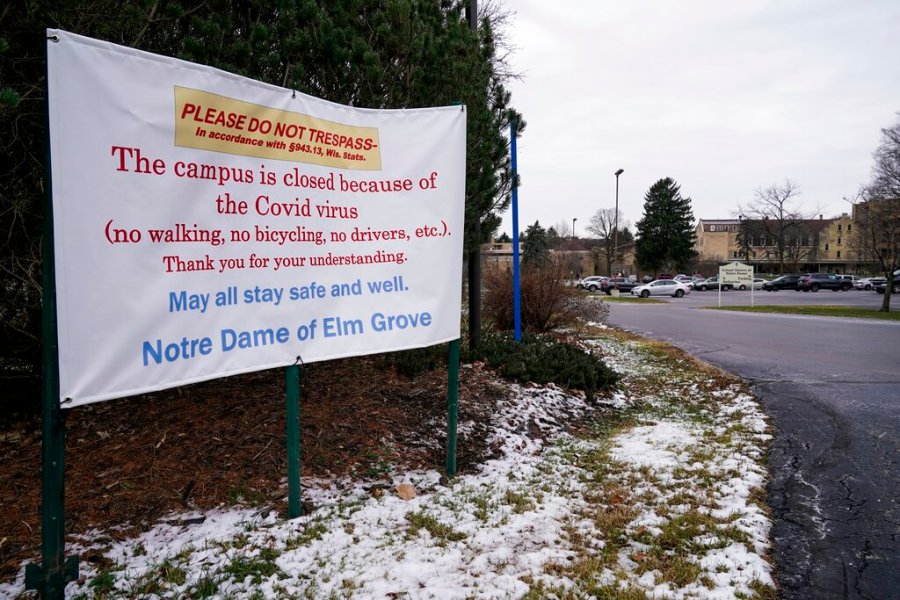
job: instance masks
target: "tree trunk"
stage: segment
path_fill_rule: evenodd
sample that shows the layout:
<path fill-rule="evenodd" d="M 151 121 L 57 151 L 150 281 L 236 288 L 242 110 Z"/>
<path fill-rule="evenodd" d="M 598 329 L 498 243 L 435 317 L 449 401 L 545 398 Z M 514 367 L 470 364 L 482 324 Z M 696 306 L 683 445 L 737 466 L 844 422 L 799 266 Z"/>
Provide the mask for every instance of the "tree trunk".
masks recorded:
<path fill-rule="evenodd" d="M 894 283 L 894 279 L 889 275 L 884 294 L 881 309 L 880 307 L 879 312 L 890 312 L 890 301 L 893 287 Z"/>

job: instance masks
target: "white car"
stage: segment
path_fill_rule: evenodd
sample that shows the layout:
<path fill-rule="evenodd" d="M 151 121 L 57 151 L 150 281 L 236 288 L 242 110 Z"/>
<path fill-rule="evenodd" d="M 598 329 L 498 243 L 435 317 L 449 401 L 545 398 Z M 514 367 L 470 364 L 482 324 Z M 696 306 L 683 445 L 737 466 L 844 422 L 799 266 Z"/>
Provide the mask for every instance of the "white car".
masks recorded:
<path fill-rule="evenodd" d="M 671 279 L 660 279 L 635 287 L 631 290 L 631 294 L 644 298 L 657 295 L 665 295 L 680 298 L 691 292 L 691 287 L 687 285 Z"/>
<path fill-rule="evenodd" d="M 575 285 L 580 289 L 585 289 L 594 292 L 600 289 L 603 282 L 608 279 L 608 277 L 602 276 L 589 276 L 580 281 Z"/>
<path fill-rule="evenodd" d="M 764 285 L 768 280 L 761 278 L 754 278 L 752 284 L 753 290 L 762 290 Z M 736 289 L 743 291 L 748 289 L 748 286 L 744 284 L 739 284 Z"/>
<path fill-rule="evenodd" d="M 883 277 L 873 277 L 869 278 L 862 278 L 855 281 L 854 284 L 855 289 L 868 291 L 874 289 L 875 286 L 879 284 L 884 284 L 887 280 Z"/>

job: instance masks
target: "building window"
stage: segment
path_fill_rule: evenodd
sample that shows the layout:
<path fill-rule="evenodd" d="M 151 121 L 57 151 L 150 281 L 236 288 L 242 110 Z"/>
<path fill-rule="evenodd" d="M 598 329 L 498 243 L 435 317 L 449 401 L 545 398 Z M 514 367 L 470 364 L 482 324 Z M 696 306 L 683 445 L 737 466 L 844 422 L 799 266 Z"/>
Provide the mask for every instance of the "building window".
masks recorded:
<path fill-rule="evenodd" d="M 848 233 L 850 230 L 851 232 L 852 224 L 848 224 L 847 229 Z"/>
<path fill-rule="evenodd" d="M 837 224 L 837 230 L 840 231 L 841 231 L 842 227 L 841 223 Z"/>
<path fill-rule="evenodd" d="M 841 258 L 841 252 L 839 251 L 837 251 L 836 256 L 837 254 L 837 258 Z"/>
<path fill-rule="evenodd" d="M 825 246 L 825 251 L 828 251 L 829 249 L 829 244 L 826 243 Z"/>
<path fill-rule="evenodd" d="M 840 237 L 837 240 L 837 245 L 841 245 L 842 241 Z"/>

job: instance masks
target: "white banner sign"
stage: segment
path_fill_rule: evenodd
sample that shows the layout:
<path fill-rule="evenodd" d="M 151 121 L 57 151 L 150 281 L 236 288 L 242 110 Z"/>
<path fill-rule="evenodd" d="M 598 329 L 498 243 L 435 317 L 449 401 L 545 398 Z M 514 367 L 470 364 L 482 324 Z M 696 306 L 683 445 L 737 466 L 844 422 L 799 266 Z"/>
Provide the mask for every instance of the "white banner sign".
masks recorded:
<path fill-rule="evenodd" d="M 408 110 L 367 110 L 343 106 L 212 69 L 54 30 L 48 32 L 48 81 L 62 407 L 70 407 L 254 370 L 430 345 L 459 338 L 460 323 L 465 164 L 465 110 L 461 106 Z"/>

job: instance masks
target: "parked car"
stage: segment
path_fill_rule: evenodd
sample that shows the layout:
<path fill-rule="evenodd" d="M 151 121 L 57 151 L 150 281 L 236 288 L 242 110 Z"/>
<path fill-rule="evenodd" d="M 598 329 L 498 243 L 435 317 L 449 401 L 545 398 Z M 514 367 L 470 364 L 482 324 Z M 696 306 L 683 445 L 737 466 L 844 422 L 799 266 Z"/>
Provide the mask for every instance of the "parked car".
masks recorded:
<path fill-rule="evenodd" d="M 798 290 L 798 282 L 802 276 L 799 274 L 790 274 L 786 275 L 783 275 L 771 281 L 767 282 L 762 285 L 762 289 L 768 291 L 778 291 L 784 289 L 789 289 Z"/>
<path fill-rule="evenodd" d="M 611 295 L 613 289 L 617 289 L 621 292 L 628 293 L 638 284 L 635 280 L 629 278 L 615 277 L 611 277 L 601 285 L 601 291 L 605 292 L 607 295 Z"/>
<path fill-rule="evenodd" d="M 754 278 L 752 282 L 752 286 L 754 290 L 761 290 L 763 283 L 768 281 L 762 278 Z M 744 291 L 748 289 L 748 286 L 745 284 L 739 284 L 737 287 L 738 290 Z"/>
<path fill-rule="evenodd" d="M 869 278 L 863 278 L 859 279 L 854 283 L 854 287 L 859 290 L 869 291 L 875 288 L 876 285 L 881 284 L 885 284 L 887 280 L 883 277 L 871 277 Z"/>
<path fill-rule="evenodd" d="M 594 292 L 598 291 L 600 289 L 603 282 L 609 278 L 605 276 L 589 276 L 580 280 L 576 285 L 577 288 L 584 289 Z"/>
<path fill-rule="evenodd" d="M 769 281 L 763 278 L 754 278 L 753 281 L 752 286 L 753 290 L 761 290 L 764 284 L 768 282 Z"/>
<path fill-rule="evenodd" d="M 798 289 L 805 292 L 816 292 L 822 289 L 830 289 L 834 291 L 847 291 L 852 288 L 852 283 L 848 280 L 843 279 L 839 275 L 826 273 L 812 273 L 802 277 L 798 283 Z"/>
<path fill-rule="evenodd" d="M 900 294 L 900 269 L 893 272 L 892 293 L 895 294 Z M 877 293 L 884 294 L 886 290 L 887 286 L 887 282 L 885 278 L 884 282 L 878 284 L 873 287 Z"/>
<path fill-rule="evenodd" d="M 644 298 L 655 295 L 665 295 L 680 298 L 691 292 L 691 288 L 687 285 L 671 279 L 659 279 L 646 284 L 636 286 L 631 290 L 631 294 Z"/>
<path fill-rule="evenodd" d="M 719 289 L 719 280 L 718 276 L 713 276 L 694 284 L 693 288 L 701 291 L 705 291 L 711 289 Z M 722 290 L 729 290 L 734 287 L 730 284 L 723 284 L 721 287 Z"/>
<path fill-rule="evenodd" d="M 696 280 L 696 277 L 680 274 L 673 278 L 673 279 L 692 288 Z"/>

